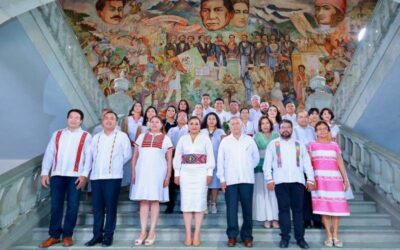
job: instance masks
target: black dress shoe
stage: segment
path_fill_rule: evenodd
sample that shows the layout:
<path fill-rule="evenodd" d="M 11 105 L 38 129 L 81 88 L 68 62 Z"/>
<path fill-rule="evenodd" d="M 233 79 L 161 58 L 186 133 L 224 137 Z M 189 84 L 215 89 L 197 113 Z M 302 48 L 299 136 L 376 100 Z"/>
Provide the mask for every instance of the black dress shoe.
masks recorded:
<path fill-rule="evenodd" d="M 102 243 L 103 239 L 101 237 L 97 238 L 93 237 L 95 238 L 93 238 L 89 241 L 85 243 L 85 246 L 93 246 L 97 244 Z"/>
<path fill-rule="evenodd" d="M 282 248 L 288 248 L 289 244 L 289 241 L 284 239 L 282 239 L 279 244 L 279 247 Z"/>
<path fill-rule="evenodd" d="M 297 241 L 297 244 L 300 248 L 305 249 L 309 249 L 309 246 L 307 242 L 303 239 L 304 240 L 301 240 Z"/>
<path fill-rule="evenodd" d="M 105 239 L 107 238 L 103 239 L 102 244 L 103 247 L 108 247 L 112 245 L 113 241 L 113 239 Z"/>

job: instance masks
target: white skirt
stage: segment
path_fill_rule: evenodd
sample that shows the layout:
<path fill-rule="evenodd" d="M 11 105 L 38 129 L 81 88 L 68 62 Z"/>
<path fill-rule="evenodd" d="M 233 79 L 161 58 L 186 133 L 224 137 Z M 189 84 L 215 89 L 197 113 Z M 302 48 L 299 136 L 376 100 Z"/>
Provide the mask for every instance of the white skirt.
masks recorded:
<path fill-rule="evenodd" d="M 278 212 L 279 214 L 277 199 L 275 193 L 275 191 L 271 191 L 267 189 L 266 184 L 263 173 L 255 173 L 255 180 L 253 196 L 253 220 L 260 221 L 267 221 L 278 220 Z"/>
<path fill-rule="evenodd" d="M 180 173 L 180 181 L 181 203 L 181 212 L 205 212 L 207 205 L 207 192 L 208 188 L 207 183 L 207 170 L 205 165 L 192 164 L 188 164 L 181 167 Z"/>

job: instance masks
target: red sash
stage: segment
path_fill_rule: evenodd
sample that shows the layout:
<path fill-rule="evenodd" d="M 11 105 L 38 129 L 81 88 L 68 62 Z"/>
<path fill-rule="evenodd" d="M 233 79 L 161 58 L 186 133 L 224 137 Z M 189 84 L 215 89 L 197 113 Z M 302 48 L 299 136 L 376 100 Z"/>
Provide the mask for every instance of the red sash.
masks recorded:
<path fill-rule="evenodd" d="M 58 155 L 59 143 L 62 132 L 62 130 L 61 130 L 57 131 L 57 132 L 55 140 L 55 145 L 56 149 L 55 156 L 54 162 L 55 160 L 53 171 L 55 171 L 57 166 Z"/>
<path fill-rule="evenodd" d="M 79 165 L 83 149 L 84 143 L 88 133 L 84 131 L 81 137 L 77 152 L 74 167 L 74 172 L 78 172 L 79 169 Z M 55 153 L 55 157 L 54 162 L 55 160 L 53 171 L 55 171 L 57 166 L 58 157 L 59 143 L 62 134 L 62 130 L 58 130 L 56 135 L 55 142 L 56 151 Z"/>
<path fill-rule="evenodd" d="M 86 132 L 84 132 L 81 137 L 79 145 L 77 152 L 76 159 L 74 166 L 74 172 L 78 172 L 79 166 L 80 161 L 83 148 L 86 137 L 88 133 Z"/>

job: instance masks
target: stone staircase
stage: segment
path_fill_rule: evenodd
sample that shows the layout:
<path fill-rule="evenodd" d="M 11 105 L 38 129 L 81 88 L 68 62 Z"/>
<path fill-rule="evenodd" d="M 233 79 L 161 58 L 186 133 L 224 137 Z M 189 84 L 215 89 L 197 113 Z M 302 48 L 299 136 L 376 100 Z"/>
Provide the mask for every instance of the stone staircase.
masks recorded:
<path fill-rule="evenodd" d="M 400 231 L 392 226 L 391 218 L 388 214 L 378 213 L 376 202 L 365 200 L 363 192 L 355 192 L 355 199 L 350 202 L 351 217 L 342 218 L 340 229 L 340 238 L 344 241 L 345 249 L 400 249 Z M 179 211 L 179 206 L 176 206 L 174 215 L 161 213 L 158 224 L 156 245 L 149 247 L 137 247 L 133 246 L 134 239 L 139 235 L 139 221 L 138 205 L 134 202 L 129 201 L 127 192 L 123 192 L 120 197 L 118 212 L 117 227 L 114 237 L 114 245 L 109 249 L 146 249 L 150 248 L 163 249 L 188 249 L 183 245 L 184 233 L 183 219 Z M 223 194 L 219 193 L 217 206 L 219 210 L 217 214 L 209 214 L 205 216 L 202 232 L 202 245 L 195 249 L 227 249 L 225 232 L 226 228 L 225 206 Z M 93 214 L 90 199 L 82 198 L 77 224 L 74 236 L 76 243 L 71 249 L 104 249 L 100 246 L 88 248 L 83 245 L 92 237 Z M 280 238 L 278 229 L 264 229 L 261 222 L 255 222 L 253 232 L 255 244 L 253 249 L 279 249 L 278 245 Z M 37 249 L 37 245 L 48 236 L 49 215 L 41 221 L 37 227 L 33 229 L 31 235 L 25 237 L 15 245 L 12 249 Z M 323 246 L 324 231 L 319 229 L 307 229 L 305 237 L 312 249 L 329 249 Z M 298 249 L 293 238 L 289 248 Z M 59 244 L 49 249 L 66 249 Z M 165 205 L 161 204 L 161 211 L 165 211 Z M 237 247 L 244 248 L 243 244 L 238 244 Z"/>

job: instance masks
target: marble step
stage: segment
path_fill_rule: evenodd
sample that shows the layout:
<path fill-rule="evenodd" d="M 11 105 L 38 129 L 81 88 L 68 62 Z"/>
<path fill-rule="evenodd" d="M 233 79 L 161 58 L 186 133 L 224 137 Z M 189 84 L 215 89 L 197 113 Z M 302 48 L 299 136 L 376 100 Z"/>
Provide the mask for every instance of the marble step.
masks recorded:
<path fill-rule="evenodd" d="M 375 213 L 377 210 L 376 203 L 372 201 L 354 200 L 349 201 L 351 213 Z M 118 208 L 118 212 L 124 213 L 129 212 L 138 212 L 138 203 L 136 202 L 125 200 L 127 201 L 119 201 Z M 79 209 L 80 212 L 88 212 L 92 211 L 92 203 L 89 201 L 81 201 Z M 217 208 L 220 213 L 226 213 L 226 206 L 224 201 L 217 203 Z M 166 208 L 166 204 L 162 203 L 160 205 L 160 211 L 163 212 Z M 180 211 L 180 206 L 178 202 L 174 208 L 175 213 Z M 240 205 L 239 210 L 240 212 Z"/>
<path fill-rule="evenodd" d="M 157 240 L 154 245 L 150 247 L 140 246 L 133 246 L 133 239 L 129 241 L 123 241 L 115 240 L 112 246 L 107 249 L 127 250 L 138 249 L 163 249 L 167 250 L 180 249 L 195 249 L 193 248 L 185 247 L 181 241 L 172 240 L 170 241 L 165 241 Z M 370 250 L 374 249 L 385 250 L 390 250 L 399 249 L 398 243 L 389 242 L 385 243 L 376 243 L 354 242 L 344 242 L 344 246 L 343 249 L 350 250 Z M 200 246 L 195 248 L 196 249 L 212 250 L 217 249 L 226 250 L 240 248 L 245 248 L 242 243 L 238 243 L 235 248 L 228 248 L 225 241 L 213 242 L 207 241 L 203 241 Z M 268 243 L 255 241 L 252 249 L 257 250 L 280 250 L 279 245 L 279 241 L 267 242 Z M 19 244 L 14 247 L 13 250 L 29 250 L 38 249 L 37 245 L 41 242 L 37 240 L 31 240 Z M 68 248 L 68 249 L 81 250 L 104 250 L 105 248 L 100 245 L 94 246 L 89 248 L 84 245 L 85 241 L 80 240 L 76 241 L 74 246 Z M 322 242 L 309 242 L 310 250 L 333 250 L 329 247 L 325 247 Z M 288 249 L 300 249 L 292 239 Z M 56 244 L 49 249 L 61 249 L 65 250 L 66 248 L 61 246 L 61 244 Z"/>
<path fill-rule="evenodd" d="M 121 201 L 128 200 L 129 200 L 129 191 L 125 189 L 123 189 L 120 194 L 119 200 L 120 199 Z M 360 200 L 358 201 L 364 200 L 364 194 L 365 193 L 356 191 L 352 193 L 354 194 L 354 200 Z M 217 202 L 220 202 L 225 201 L 224 194 L 221 190 L 220 192 L 219 190 L 217 198 Z M 87 195 L 85 191 L 83 194 L 82 192 L 81 199 L 83 201 L 89 201 L 91 200 L 90 196 Z M 180 199 L 180 193 L 178 189 L 176 193 L 176 199 L 178 203 Z"/>
<path fill-rule="evenodd" d="M 342 217 L 340 221 L 341 226 L 391 226 L 391 221 L 390 216 L 386 214 L 364 213 L 355 213 L 348 217 Z M 117 225 L 136 226 L 140 224 L 139 213 L 135 212 L 117 213 Z M 175 213 L 173 214 L 160 214 L 158 222 L 158 226 L 169 226 L 184 225 L 182 214 Z M 226 214 L 219 213 L 215 214 L 211 214 L 205 215 L 203 225 L 217 226 L 220 225 L 226 225 Z M 93 214 L 89 213 L 79 213 L 77 221 L 77 225 L 93 225 Z M 47 218 L 40 222 L 40 226 L 45 226 L 49 225 L 49 218 Z M 264 222 L 254 221 L 254 227 L 262 227 Z M 239 219 L 239 224 L 243 223 L 242 222 L 242 218 L 240 214 Z"/>
<path fill-rule="evenodd" d="M 391 227 L 385 226 L 372 226 L 368 227 L 362 226 L 341 226 L 339 234 L 340 238 L 345 242 L 351 242 L 355 243 L 359 242 L 370 243 L 380 243 L 395 242 L 400 245 L 400 231 Z M 180 241 L 184 240 L 184 226 L 159 226 L 157 229 L 157 239 L 160 241 L 170 241 L 168 240 Z M 211 242 L 226 241 L 226 228 L 223 226 L 203 226 L 202 231 L 202 237 L 203 241 Z M 280 229 L 270 229 L 256 228 L 252 230 L 255 242 L 268 243 L 278 242 L 280 239 Z M 128 226 L 118 226 L 115 231 L 114 238 L 119 241 L 124 241 L 133 242 L 140 232 L 139 226 L 132 227 Z M 91 239 L 92 235 L 92 227 L 88 226 L 79 226 L 75 229 L 74 238 L 79 241 L 86 241 Z M 306 241 L 318 243 L 323 242 L 325 235 L 323 230 L 317 229 L 308 229 L 305 236 Z M 48 238 L 48 227 L 33 228 L 31 240 L 38 241 Z"/>

